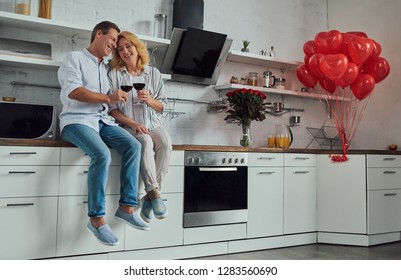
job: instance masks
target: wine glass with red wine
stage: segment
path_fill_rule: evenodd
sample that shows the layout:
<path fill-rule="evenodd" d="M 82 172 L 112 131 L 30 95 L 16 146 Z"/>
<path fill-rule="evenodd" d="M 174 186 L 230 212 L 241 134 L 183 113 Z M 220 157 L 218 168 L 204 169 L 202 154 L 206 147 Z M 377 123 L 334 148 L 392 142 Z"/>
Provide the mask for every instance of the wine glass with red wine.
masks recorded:
<path fill-rule="evenodd" d="M 121 86 L 120 84 L 120 89 L 127 93 L 131 91 L 133 87 L 133 85 L 131 83 L 131 79 L 129 75 L 123 75 L 122 77 Z M 125 103 L 124 101 L 120 103 L 122 107 L 125 107 Z"/>
<path fill-rule="evenodd" d="M 145 87 L 145 81 L 143 76 L 134 76 L 133 79 L 133 87 L 138 91 L 143 90 Z M 138 103 L 142 103 L 140 100 Z"/>

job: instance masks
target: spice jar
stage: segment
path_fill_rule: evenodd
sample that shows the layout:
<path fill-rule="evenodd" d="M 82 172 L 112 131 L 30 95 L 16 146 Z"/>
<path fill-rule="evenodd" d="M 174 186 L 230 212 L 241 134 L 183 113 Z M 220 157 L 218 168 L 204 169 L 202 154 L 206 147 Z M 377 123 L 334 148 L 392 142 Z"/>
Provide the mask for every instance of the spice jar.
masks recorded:
<path fill-rule="evenodd" d="M 40 0 L 39 3 L 38 17 L 49 19 L 51 18 L 51 0 Z"/>
<path fill-rule="evenodd" d="M 19 14 L 28 15 L 30 15 L 30 9 L 31 1 L 29 0 L 16 0 L 15 3 L 16 4 L 15 8 L 15 12 Z"/>
<path fill-rule="evenodd" d="M 284 78 L 276 78 L 275 81 L 275 88 L 278 89 L 283 90 L 285 89 L 285 85 L 286 79 Z"/>
<path fill-rule="evenodd" d="M 258 76 L 257 78 L 258 73 L 256 72 L 249 72 L 248 81 L 247 85 L 248 84 L 250 86 L 258 86 Z"/>
<path fill-rule="evenodd" d="M 166 31 L 167 15 L 163 14 L 155 14 L 154 19 L 154 37 L 165 38 L 166 38 Z"/>
<path fill-rule="evenodd" d="M 236 76 L 232 76 L 230 80 L 230 84 L 238 84 L 239 82 L 238 78 Z"/>

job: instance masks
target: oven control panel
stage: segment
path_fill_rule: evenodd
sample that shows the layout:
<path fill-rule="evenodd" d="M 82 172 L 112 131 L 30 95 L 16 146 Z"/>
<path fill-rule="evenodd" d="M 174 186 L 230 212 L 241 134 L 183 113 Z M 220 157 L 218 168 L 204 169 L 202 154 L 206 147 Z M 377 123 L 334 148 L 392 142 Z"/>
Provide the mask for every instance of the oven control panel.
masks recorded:
<path fill-rule="evenodd" d="M 247 153 L 235 152 L 214 152 L 192 151 L 185 151 L 185 165 L 188 166 L 247 166 L 248 162 L 248 157 Z"/>

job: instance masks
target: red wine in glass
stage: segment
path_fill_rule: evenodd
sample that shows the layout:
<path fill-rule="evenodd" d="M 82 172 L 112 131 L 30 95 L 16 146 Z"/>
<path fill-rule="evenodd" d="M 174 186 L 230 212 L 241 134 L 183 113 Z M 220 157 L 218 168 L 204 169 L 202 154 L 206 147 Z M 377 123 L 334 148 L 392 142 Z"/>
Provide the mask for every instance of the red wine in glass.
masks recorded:
<path fill-rule="evenodd" d="M 121 90 L 125 91 L 123 92 L 128 92 L 132 90 L 133 86 L 129 85 L 123 85 L 119 87 L 121 88 Z"/>
<path fill-rule="evenodd" d="M 144 89 L 145 85 L 145 83 L 133 83 L 133 86 L 137 91 L 140 90 Z"/>

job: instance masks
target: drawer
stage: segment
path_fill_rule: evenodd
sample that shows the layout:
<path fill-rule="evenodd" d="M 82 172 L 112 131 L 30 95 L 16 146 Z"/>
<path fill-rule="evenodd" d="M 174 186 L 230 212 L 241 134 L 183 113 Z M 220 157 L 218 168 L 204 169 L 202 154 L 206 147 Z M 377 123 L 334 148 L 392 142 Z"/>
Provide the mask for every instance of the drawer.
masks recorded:
<path fill-rule="evenodd" d="M 367 167 L 401 167 L 401 156 L 397 155 L 367 155 Z"/>
<path fill-rule="evenodd" d="M 87 186 L 88 172 L 88 166 L 60 166 L 60 174 L 59 195 L 87 195 L 88 191 Z M 120 194 L 120 166 L 110 166 L 107 184 L 106 187 L 106 194 Z"/>
<path fill-rule="evenodd" d="M 33 198 L 16 198 L 0 199 L 0 218 L 1 222 L 0 233 L 0 239 L 3 240 L 0 244 L 0 259 L 6 259 L 10 260 L 21 259 L 31 259 L 55 257 L 56 253 L 57 200 L 57 197 L 37 197 Z"/>
<path fill-rule="evenodd" d="M 401 190 L 379 190 L 375 191 L 368 191 L 368 234 L 374 234 L 392 232 L 397 232 L 401 231 Z"/>
<path fill-rule="evenodd" d="M 283 165 L 283 154 L 281 153 L 249 153 L 248 156 L 248 166 L 275 166 L 282 167 Z"/>
<path fill-rule="evenodd" d="M 169 165 L 179 165 L 183 166 L 184 164 L 184 151 L 172 151 Z"/>
<path fill-rule="evenodd" d="M 316 166 L 316 155 L 312 154 L 297 154 L 287 153 L 285 154 L 284 155 L 284 166 Z"/>
<path fill-rule="evenodd" d="M 59 166 L 0 166 L 0 197 L 20 197 L 43 196 L 56 196 L 58 193 Z"/>
<path fill-rule="evenodd" d="M 0 165 L 59 165 L 60 161 L 60 148 L 50 147 L 36 147 L 4 146 L 0 146 Z"/>
<path fill-rule="evenodd" d="M 393 189 L 401 189 L 401 168 L 367 168 L 367 190 Z"/>
<path fill-rule="evenodd" d="M 78 148 L 70 148 L 64 147 L 62 148 L 61 149 L 61 165 L 90 165 L 90 157 L 83 152 L 83 151 Z M 121 163 L 121 158 L 117 151 L 113 149 L 111 149 L 111 154 L 112 158 L 111 165 L 120 165 Z"/>

